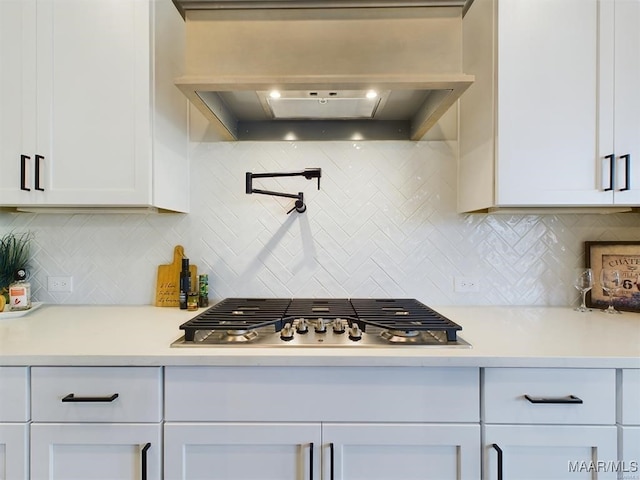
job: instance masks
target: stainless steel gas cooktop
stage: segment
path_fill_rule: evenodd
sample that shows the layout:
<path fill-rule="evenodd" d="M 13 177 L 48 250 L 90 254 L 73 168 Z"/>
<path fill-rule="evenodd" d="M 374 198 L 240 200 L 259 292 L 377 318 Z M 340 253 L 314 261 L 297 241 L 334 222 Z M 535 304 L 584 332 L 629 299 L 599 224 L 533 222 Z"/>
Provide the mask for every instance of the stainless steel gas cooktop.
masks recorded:
<path fill-rule="evenodd" d="M 457 334 L 463 328 L 415 299 L 293 299 L 268 298 L 226 298 L 180 326 L 185 335 L 172 343 L 171 347 L 209 346 L 350 347 L 413 347 L 417 346 L 472 347 Z"/>

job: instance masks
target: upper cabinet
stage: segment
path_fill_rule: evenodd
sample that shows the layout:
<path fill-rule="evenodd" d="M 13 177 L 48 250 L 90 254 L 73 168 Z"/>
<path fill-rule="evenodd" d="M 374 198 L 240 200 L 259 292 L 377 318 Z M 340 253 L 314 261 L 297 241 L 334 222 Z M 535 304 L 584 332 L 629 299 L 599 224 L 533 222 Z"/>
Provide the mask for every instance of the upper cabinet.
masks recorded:
<path fill-rule="evenodd" d="M 187 102 L 172 81 L 181 71 L 184 52 L 184 22 L 170 0 L 93 0 L 3 0 L 0 4 L 0 200 L 0 206 L 24 208 L 41 207 L 153 208 L 182 212 L 188 211 Z"/>
<path fill-rule="evenodd" d="M 466 14 L 463 24 L 463 69 L 477 79 L 460 100 L 460 145 L 458 210 L 462 212 L 481 211 L 507 207 L 608 207 L 614 210 L 640 205 L 640 91 L 637 87 L 640 83 L 640 0 L 539 0 L 475 0 Z"/>

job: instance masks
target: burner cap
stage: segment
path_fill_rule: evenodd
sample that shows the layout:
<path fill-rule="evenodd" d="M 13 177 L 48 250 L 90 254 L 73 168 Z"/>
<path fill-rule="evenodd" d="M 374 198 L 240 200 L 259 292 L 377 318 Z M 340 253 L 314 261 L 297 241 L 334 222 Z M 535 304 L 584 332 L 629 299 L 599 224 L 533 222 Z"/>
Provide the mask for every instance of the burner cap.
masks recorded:
<path fill-rule="evenodd" d="M 240 343 L 249 342 L 255 339 L 259 335 L 255 330 L 228 330 L 220 336 L 221 340 L 227 343 Z"/>
<path fill-rule="evenodd" d="M 416 330 L 403 331 L 395 330 L 385 330 L 380 333 L 380 336 L 386 340 L 391 343 L 416 343 L 420 336 L 420 332 Z"/>

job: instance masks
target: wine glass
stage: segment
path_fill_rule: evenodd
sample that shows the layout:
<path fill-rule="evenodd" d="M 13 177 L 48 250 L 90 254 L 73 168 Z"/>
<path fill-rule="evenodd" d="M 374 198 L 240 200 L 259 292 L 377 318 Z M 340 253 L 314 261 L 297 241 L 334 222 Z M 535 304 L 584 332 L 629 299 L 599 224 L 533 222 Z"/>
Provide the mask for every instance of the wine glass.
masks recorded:
<path fill-rule="evenodd" d="M 605 293 L 609 296 L 609 305 L 607 309 L 603 310 L 604 313 L 611 314 L 618 314 L 622 313 L 613 307 L 613 300 L 621 285 L 620 271 L 613 269 L 602 269 L 600 273 L 600 284 Z"/>
<path fill-rule="evenodd" d="M 591 268 L 575 268 L 574 287 L 581 292 L 582 300 L 581 305 L 575 308 L 574 311 L 585 312 L 592 310 L 586 307 L 585 301 L 586 293 L 593 288 L 593 273 Z"/>

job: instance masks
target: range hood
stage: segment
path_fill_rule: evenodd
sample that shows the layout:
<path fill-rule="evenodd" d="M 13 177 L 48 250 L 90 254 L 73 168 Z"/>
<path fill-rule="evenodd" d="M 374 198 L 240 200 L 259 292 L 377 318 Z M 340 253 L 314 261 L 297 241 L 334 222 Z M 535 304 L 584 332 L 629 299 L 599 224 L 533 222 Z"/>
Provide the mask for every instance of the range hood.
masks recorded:
<path fill-rule="evenodd" d="M 206 116 L 223 140 L 411 139 L 419 141 L 473 82 L 473 76 L 463 74 L 461 53 L 463 0 L 399 1 L 366 0 L 316 1 L 292 0 L 269 1 L 262 0 L 174 0 L 186 21 L 185 75 L 176 80 L 176 84 L 198 109 Z"/>

